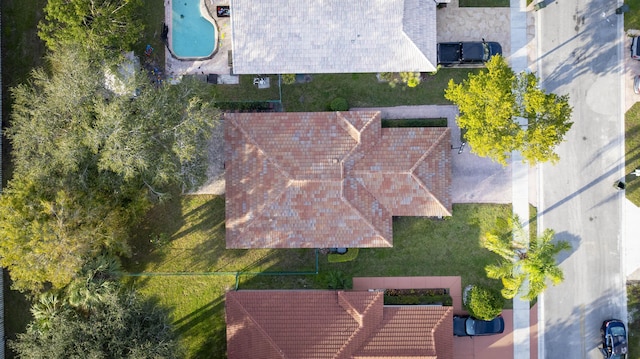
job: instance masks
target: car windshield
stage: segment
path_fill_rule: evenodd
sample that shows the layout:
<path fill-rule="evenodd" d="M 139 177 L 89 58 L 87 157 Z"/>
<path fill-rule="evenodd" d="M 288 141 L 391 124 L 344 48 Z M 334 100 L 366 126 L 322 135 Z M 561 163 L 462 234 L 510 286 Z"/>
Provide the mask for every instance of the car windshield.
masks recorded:
<path fill-rule="evenodd" d="M 470 335 L 475 335 L 475 330 L 474 325 L 475 327 L 475 322 L 473 319 L 469 318 L 467 318 L 467 320 L 465 322 L 465 329 L 467 334 Z"/>
<path fill-rule="evenodd" d="M 490 51 L 489 44 L 485 42 L 482 43 L 483 47 L 483 58 L 486 62 L 488 60 L 490 55 Z"/>
<path fill-rule="evenodd" d="M 615 337 L 616 336 L 626 336 L 625 330 L 623 327 L 617 326 L 613 326 L 610 330 L 612 335 Z"/>

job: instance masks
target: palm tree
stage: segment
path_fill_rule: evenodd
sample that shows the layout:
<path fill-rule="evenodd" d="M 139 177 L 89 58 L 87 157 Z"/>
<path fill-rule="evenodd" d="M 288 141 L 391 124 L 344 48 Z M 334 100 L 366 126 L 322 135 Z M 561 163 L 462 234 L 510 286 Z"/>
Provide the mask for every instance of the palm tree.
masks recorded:
<path fill-rule="evenodd" d="M 66 288 L 66 299 L 69 305 L 74 308 L 85 314 L 89 314 L 95 307 L 101 304 L 105 297 L 113 293 L 117 286 L 117 279 L 121 272 L 119 261 L 113 256 L 102 254 L 87 263 L 78 277 L 69 284 Z"/>
<path fill-rule="evenodd" d="M 547 228 L 540 237 L 528 241 L 518 216 L 506 220 L 499 219 L 493 232 L 487 233 L 482 240 L 482 246 L 501 257 L 497 264 L 486 265 L 485 269 L 489 278 L 500 279 L 503 285 L 502 294 L 506 299 L 512 299 L 519 293 L 527 279 L 528 285 L 527 293 L 521 297 L 525 300 L 532 300 L 546 289 L 548 279 L 554 285 L 561 283 L 564 278 L 563 273 L 556 262 L 556 255 L 562 251 L 572 249 L 571 245 L 565 241 L 553 241 L 556 232 Z"/>

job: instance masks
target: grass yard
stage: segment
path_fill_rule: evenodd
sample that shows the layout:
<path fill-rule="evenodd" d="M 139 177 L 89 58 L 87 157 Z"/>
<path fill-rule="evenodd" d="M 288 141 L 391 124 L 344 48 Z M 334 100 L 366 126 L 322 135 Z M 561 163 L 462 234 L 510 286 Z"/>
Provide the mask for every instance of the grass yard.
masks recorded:
<path fill-rule="evenodd" d="M 140 2 L 141 3 L 141 7 L 139 15 L 144 25 L 142 37 L 134 50 L 135 54 L 144 59 L 144 52 L 147 44 L 151 45 L 154 49 L 153 55 L 153 59 L 163 70 L 165 66 L 165 56 L 164 58 L 165 48 L 161 38 L 162 26 L 164 22 L 165 16 L 164 0 L 145 0 Z"/>
<path fill-rule="evenodd" d="M 303 84 L 282 85 L 282 98 L 284 109 L 289 112 L 322 111 L 329 110 L 329 105 L 331 101 L 338 97 L 346 99 L 350 107 L 378 107 L 408 105 L 437 104 L 451 104 L 444 97 L 444 91 L 450 79 L 459 82 L 467 78 L 467 74 L 471 71 L 478 71 L 478 69 L 450 68 L 442 68 L 435 75 L 427 77 L 421 84 L 414 88 L 398 85 L 394 89 L 386 83 L 378 82 L 375 74 L 314 74 L 311 82 Z"/>
<path fill-rule="evenodd" d="M 640 206 L 640 179 L 634 175 L 628 175 L 637 168 L 640 168 L 640 103 L 635 103 L 627 112 L 625 116 L 625 157 L 626 167 L 625 169 L 627 186 L 625 191 L 626 193 L 626 197 L 637 206 Z"/>
<path fill-rule="evenodd" d="M 640 30 L 640 0 L 628 0 L 623 2 L 629 6 L 629 11 L 624 14 L 624 27 L 625 31 L 632 29 Z"/>
<path fill-rule="evenodd" d="M 221 358 L 225 357 L 226 339 L 224 320 L 224 292 L 236 286 L 235 271 L 252 272 L 239 277 L 239 289 L 283 289 L 326 288 L 332 274 L 339 272 L 347 279 L 347 288 L 351 285 L 351 276 L 462 275 L 464 284 L 475 283 L 500 288 L 500 283 L 486 278 L 483 266 L 496 260 L 496 256 L 480 247 L 479 238 L 499 216 L 509 216 L 512 208 L 507 205 L 455 205 L 453 217 L 445 220 L 433 220 L 421 218 L 394 218 L 394 249 L 362 249 L 355 261 L 346 263 L 328 263 L 326 255 L 319 255 L 320 274 L 296 275 L 296 272 L 315 272 L 315 250 L 225 250 L 224 229 L 224 198 L 214 196 L 187 196 L 177 198 L 154 208 L 140 227 L 135 230 L 134 257 L 125 261 L 125 268 L 132 273 L 145 273 L 149 275 L 127 278 L 127 283 L 170 309 L 174 324 L 187 352 L 185 358 Z M 156 273 L 175 273 L 169 277 Z"/>

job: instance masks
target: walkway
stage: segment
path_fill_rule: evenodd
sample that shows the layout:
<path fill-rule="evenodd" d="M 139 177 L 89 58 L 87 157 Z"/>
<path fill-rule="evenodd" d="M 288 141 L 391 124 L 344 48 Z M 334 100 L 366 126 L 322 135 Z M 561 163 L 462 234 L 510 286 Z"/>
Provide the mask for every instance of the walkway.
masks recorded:
<path fill-rule="evenodd" d="M 511 15 L 511 51 L 508 59 L 512 68 L 517 73 L 528 69 L 528 50 L 526 0 L 510 0 Z M 518 294 L 513 300 L 513 319 L 514 359 L 527 359 L 534 358 L 530 340 L 530 314 L 529 301 L 522 300 Z M 513 213 L 523 221 L 529 218 L 529 165 L 522 163 L 520 152 L 512 152 L 512 199 Z M 528 222 L 524 222 L 524 233 L 528 233 Z M 537 349 L 535 353 L 537 358 Z"/>

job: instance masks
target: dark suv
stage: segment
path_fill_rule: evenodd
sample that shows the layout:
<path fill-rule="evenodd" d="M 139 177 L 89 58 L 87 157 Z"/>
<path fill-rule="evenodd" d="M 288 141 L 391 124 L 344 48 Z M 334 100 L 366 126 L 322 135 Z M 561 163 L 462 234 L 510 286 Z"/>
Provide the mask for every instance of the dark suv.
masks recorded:
<path fill-rule="evenodd" d="M 640 50 L 639 45 L 638 47 L 640 41 L 640 37 L 634 37 L 632 40 L 631 49 L 630 47 L 631 53 L 631 58 L 638 60 L 640 60 Z"/>
<path fill-rule="evenodd" d="M 627 341 L 627 335 L 625 326 L 622 321 L 615 319 L 610 319 L 603 322 L 601 329 L 602 342 L 601 353 L 608 359 L 625 359 L 628 350 Z"/>

